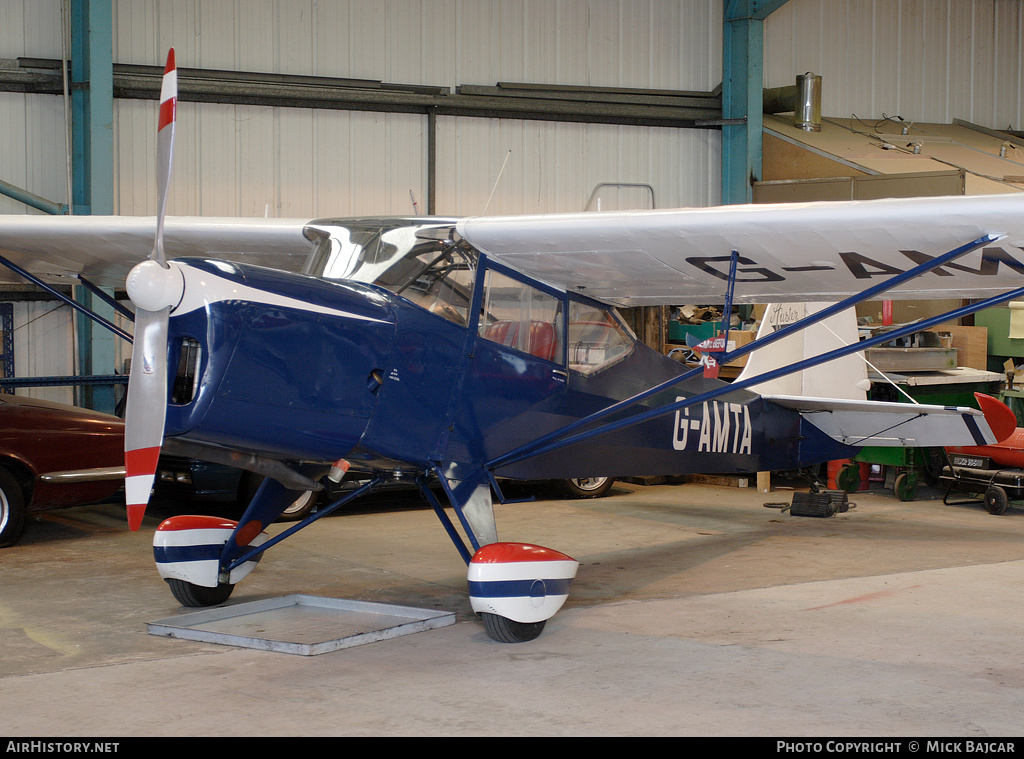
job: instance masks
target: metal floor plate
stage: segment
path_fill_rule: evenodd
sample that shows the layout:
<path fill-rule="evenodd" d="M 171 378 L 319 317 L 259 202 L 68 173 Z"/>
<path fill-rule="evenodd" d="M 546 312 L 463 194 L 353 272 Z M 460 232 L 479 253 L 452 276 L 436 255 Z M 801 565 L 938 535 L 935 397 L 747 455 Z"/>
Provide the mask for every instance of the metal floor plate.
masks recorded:
<path fill-rule="evenodd" d="M 302 655 L 314 655 L 455 624 L 455 613 L 375 603 L 301 595 L 289 596 L 205 610 L 147 623 L 148 632 L 154 635 Z"/>

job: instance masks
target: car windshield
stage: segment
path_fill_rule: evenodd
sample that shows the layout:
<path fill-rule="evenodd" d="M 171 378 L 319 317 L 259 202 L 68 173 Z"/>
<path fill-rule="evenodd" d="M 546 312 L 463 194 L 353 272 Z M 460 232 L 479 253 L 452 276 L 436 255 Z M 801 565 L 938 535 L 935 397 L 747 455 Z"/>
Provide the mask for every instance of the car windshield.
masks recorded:
<path fill-rule="evenodd" d="M 454 220 L 387 219 L 383 220 L 343 220 L 317 223 L 310 229 L 322 238 L 317 250 L 310 260 L 306 273 L 326 279 L 356 281 L 380 286 L 409 299 L 436 314 L 462 324 L 467 323 L 477 260 L 476 251 L 455 244 L 450 240 Z"/>

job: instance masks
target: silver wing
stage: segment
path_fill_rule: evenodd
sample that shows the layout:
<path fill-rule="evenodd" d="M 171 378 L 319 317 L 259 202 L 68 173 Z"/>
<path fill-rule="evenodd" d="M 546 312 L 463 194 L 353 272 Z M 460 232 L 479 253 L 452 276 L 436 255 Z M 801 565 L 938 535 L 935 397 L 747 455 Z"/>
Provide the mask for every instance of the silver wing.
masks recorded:
<path fill-rule="evenodd" d="M 1002 195 L 771 205 L 754 205 L 638 212 L 471 218 L 458 223 L 457 230 L 469 242 L 492 257 L 556 287 L 624 306 L 721 302 L 725 295 L 729 256 L 734 249 L 740 256 L 734 302 L 754 303 L 835 300 L 861 291 L 885 278 L 990 234 L 1003 236 L 1001 240 L 907 284 L 886 298 L 985 297 L 1019 287 L 1024 279 L 1024 193 Z"/>
<path fill-rule="evenodd" d="M 68 278 L 80 274 L 99 286 L 122 288 L 129 269 L 149 255 L 156 231 L 156 217 L 95 216 L 0 215 L 0 254 L 31 273 L 49 282 L 67 282 Z M 314 244 L 302 234 L 308 220 L 193 217 L 171 217 L 166 220 L 164 232 L 165 249 L 168 257 L 201 256 L 234 260 L 251 260 L 255 263 L 298 271 Z M 20 278 L 5 267 L 0 267 L 0 282 L 21 282 Z"/>

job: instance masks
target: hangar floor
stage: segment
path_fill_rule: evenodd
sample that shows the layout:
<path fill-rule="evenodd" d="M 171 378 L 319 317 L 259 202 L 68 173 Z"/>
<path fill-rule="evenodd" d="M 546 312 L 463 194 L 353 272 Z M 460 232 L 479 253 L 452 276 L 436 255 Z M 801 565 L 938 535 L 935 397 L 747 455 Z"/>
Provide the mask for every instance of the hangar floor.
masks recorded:
<path fill-rule="evenodd" d="M 619 483 L 608 497 L 591 501 L 548 500 L 498 506 L 500 537 L 548 545 L 575 556 L 582 564 L 570 599 L 537 641 L 511 645 L 490 641 L 465 598 L 465 570 L 432 512 L 416 499 L 394 494 L 345 515 L 331 516 L 269 552 L 259 568 L 235 590 L 232 603 L 298 593 L 445 609 L 457 612 L 456 625 L 316 656 L 300 656 L 151 636 L 145 624 L 181 611 L 151 565 L 151 528 L 170 512 L 167 504 L 152 507 L 140 534 L 126 531 L 122 509 L 109 505 L 57 512 L 32 521 L 21 544 L 0 553 L 0 707 L 6 736 L 55 737 L 365 735 L 469 736 L 499 735 L 898 736 L 1021 736 L 1024 701 L 1024 510 L 991 517 L 980 505 L 946 506 L 938 491 L 923 491 L 916 502 L 903 503 L 882 491 L 855 494 L 856 509 L 830 519 L 793 517 L 763 504 L 788 499 L 789 493 L 693 484 L 649 486 Z"/>

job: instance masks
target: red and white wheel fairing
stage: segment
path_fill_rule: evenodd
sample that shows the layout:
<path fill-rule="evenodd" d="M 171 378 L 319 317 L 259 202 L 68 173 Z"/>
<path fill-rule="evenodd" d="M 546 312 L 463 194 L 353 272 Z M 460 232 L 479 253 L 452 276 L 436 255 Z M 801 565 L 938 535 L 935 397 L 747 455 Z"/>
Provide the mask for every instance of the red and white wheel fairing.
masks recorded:
<path fill-rule="evenodd" d="M 487 545 L 479 549 L 470 562 L 468 576 L 471 606 L 476 613 L 490 613 L 522 623 L 533 623 L 547 620 L 559 610 L 567 598 L 569 589 L 578 569 L 578 562 L 566 555 L 554 550 L 532 544 L 499 542 Z"/>
<path fill-rule="evenodd" d="M 165 579 L 178 579 L 201 587 L 217 587 L 220 583 L 220 552 L 238 524 L 234 521 L 211 516 L 198 516 L 188 515 L 172 517 L 161 523 L 154 534 L 154 556 L 159 575 Z M 228 579 L 229 584 L 236 584 L 255 568 L 261 557 L 261 552 L 253 559 L 232 570 Z M 261 545 L 270 537 L 266 532 L 259 532 L 248 544 L 254 547 Z"/>

